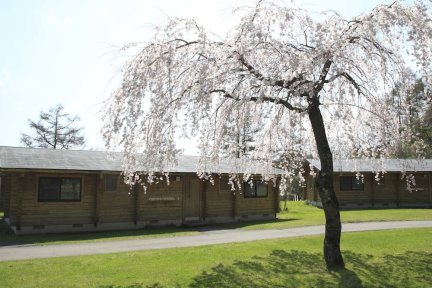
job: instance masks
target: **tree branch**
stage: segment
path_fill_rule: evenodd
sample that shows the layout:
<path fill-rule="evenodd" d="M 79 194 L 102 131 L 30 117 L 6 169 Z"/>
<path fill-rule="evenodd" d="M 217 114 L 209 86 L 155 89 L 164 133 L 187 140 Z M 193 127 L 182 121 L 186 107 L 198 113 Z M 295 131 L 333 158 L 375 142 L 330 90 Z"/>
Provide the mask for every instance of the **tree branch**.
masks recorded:
<path fill-rule="evenodd" d="M 319 79 L 315 84 L 313 90 L 314 90 L 314 94 L 316 95 L 322 90 L 324 83 L 325 85 L 325 80 L 327 76 L 329 71 L 332 64 L 333 63 L 331 59 L 328 59 L 324 64 L 321 71 Z"/>
<path fill-rule="evenodd" d="M 281 80 L 273 80 L 268 77 L 266 77 L 256 70 L 252 65 L 247 62 L 243 55 L 236 51 L 238 55 L 238 59 L 241 63 L 242 65 L 246 67 L 250 74 L 254 75 L 258 80 L 262 81 L 266 81 L 271 86 L 277 86 L 283 88 L 289 88 L 295 84 L 295 83 L 299 82 L 299 85 L 308 83 L 311 82 L 307 80 L 303 80 L 303 76 L 301 75 L 298 77 L 294 77 L 290 80 L 289 81 Z"/>
<path fill-rule="evenodd" d="M 337 74 L 331 77 L 330 79 L 326 80 L 325 79 L 325 83 L 329 83 L 340 77 L 344 77 L 345 78 L 356 88 L 357 92 L 359 95 L 363 93 L 362 92 L 360 85 L 351 77 L 349 73 L 345 72 L 344 72 Z"/>
<path fill-rule="evenodd" d="M 301 113 L 306 111 L 309 109 L 305 108 L 296 107 L 292 105 L 287 101 L 279 98 L 274 98 L 265 96 L 261 97 L 253 97 L 247 98 L 248 100 L 235 97 L 234 96 L 223 89 L 217 89 L 209 91 L 209 93 L 222 93 L 224 97 L 232 99 L 236 101 L 241 101 L 243 100 L 255 102 L 261 101 L 265 102 L 269 102 L 282 105 L 286 107 L 287 109 Z"/>
<path fill-rule="evenodd" d="M 332 102 L 328 103 L 328 102 L 324 104 L 323 105 L 323 106 L 336 105 L 347 106 L 354 107 L 372 114 L 373 115 L 379 118 L 385 120 L 383 121 L 387 121 L 387 119 L 382 116 L 382 115 L 371 110 L 363 107 L 359 105 L 348 103 Z"/>

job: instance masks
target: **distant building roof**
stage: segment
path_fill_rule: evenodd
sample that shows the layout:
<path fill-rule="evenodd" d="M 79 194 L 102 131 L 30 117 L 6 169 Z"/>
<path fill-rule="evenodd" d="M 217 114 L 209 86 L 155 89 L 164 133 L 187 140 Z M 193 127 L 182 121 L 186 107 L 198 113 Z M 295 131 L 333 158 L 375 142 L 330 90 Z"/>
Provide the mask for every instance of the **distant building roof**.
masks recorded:
<path fill-rule="evenodd" d="M 375 172 L 383 170 L 387 172 L 398 172 L 402 171 L 411 172 L 425 172 L 432 171 L 432 159 L 335 159 L 333 162 L 334 168 L 334 172 L 353 172 L 357 171 L 362 172 Z M 313 159 L 314 160 L 309 160 L 310 164 L 317 168 L 319 170 L 321 169 L 321 165 L 319 160 Z"/>
<path fill-rule="evenodd" d="M 122 158 L 123 154 L 119 152 L 109 154 L 103 151 L 73 150 L 61 150 L 37 148 L 11 147 L 0 146 L 0 169 L 29 169 L 52 170 L 68 170 L 91 171 L 123 171 L 122 166 Z M 200 156 L 195 156 L 179 155 L 177 164 L 164 170 L 168 172 L 195 173 L 197 170 L 197 166 Z M 236 172 L 240 173 L 240 171 L 233 171 L 233 164 L 227 160 L 221 159 L 219 163 L 212 173 L 232 173 Z M 281 174 L 283 171 L 276 168 L 272 168 L 271 174 Z M 259 174 L 263 172 L 257 172 L 253 174 Z"/>

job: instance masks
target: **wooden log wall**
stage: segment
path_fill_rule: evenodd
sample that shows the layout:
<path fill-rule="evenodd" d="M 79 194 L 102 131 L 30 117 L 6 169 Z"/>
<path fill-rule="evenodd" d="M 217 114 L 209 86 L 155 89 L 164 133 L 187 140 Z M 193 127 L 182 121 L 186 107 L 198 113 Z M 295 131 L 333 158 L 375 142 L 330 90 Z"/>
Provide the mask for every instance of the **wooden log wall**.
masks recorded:
<path fill-rule="evenodd" d="M 360 191 L 340 191 L 339 177 L 342 175 L 353 175 L 355 174 L 341 173 L 337 173 L 334 177 L 334 181 L 335 191 L 342 207 L 346 204 L 350 204 L 351 207 L 356 205 L 360 207 L 363 206 L 379 207 L 420 206 L 428 206 L 428 203 L 431 203 L 431 197 L 430 189 L 432 189 L 429 181 L 430 173 L 413 173 L 416 184 L 413 188 L 411 192 L 407 189 L 407 184 L 405 179 L 401 179 L 401 174 L 389 172 L 382 177 L 378 183 L 375 179 L 375 174 L 371 173 L 364 173 L 364 190 Z"/>
<path fill-rule="evenodd" d="M 134 188 L 127 185 L 123 182 L 120 176 L 118 176 L 117 183 L 117 190 L 113 191 L 106 191 L 105 186 L 105 177 L 110 174 L 104 174 L 102 178 L 103 179 L 103 183 L 101 188 L 102 192 L 100 194 L 100 202 L 98 203 L 99 209 L 99 219 L 100 223 L 111 223 L 134 222 L 135 208 Z"/>
<path fill-rule="evenodd" d="M 399 187 L 400 187 L 399 192 L 400 201 L 400 205 L 406 205 L 420 203 L 425 203 L 425 204 L 429 203 L 430 198 L 429 187 L 429 173 L 413 173 L 416 184 L 410 192 L 407 188 L 406 180 L 401 180 Z"/>
<path fill-rule="evenodd" d="M 2 191 L 2 175 L 0 172 L 0 212 L 4 212 L 4 197 Z"/>
<path fill-rule="evenodd" d="M 248 198 L 244 197 L 244 191 L 242 190 L 237 197 L 237 212 L 239 216 L 248 215 L 260 215 L 267 214 L 269 215 L 274 213 L 275 207 L 274 208 L 275 197 L 278 197 L 273 188 L 273 183 L 269 182 L 267 185 L 267 197 Z"/>
<path fill-rule="evenodd" d="M 399 180 L 399 174 L 395 173 L 386 173 L 383 178 L 382 177 L 378 183 L 374 178 L 374 175 L 371 174 L 370 181 L 372 181 L 372 186 L 374 190 L 374 204 L 383 206 L 390 205 L 397 205 L 397 197 L 399 186 L 398 184 Z"/>
<path fill-rule="evenodd" d="M 180 181 L 170 181 L 170 185 L 166 185 L 166 180 L 161 180 L 160 184 L 154 184 L 147 187 L 147 191 L 144 193 L 144 189 L 141 185 L 137 191 L 139 195 L 138 215 L 139 220 L 144 221 L 169 220 L 178 219 L 182 219 L 182 204 L 183 198 L 182 193 L 184 184 L 187 180 L 185 176 L 180 176 Z"/>
<path fill-rule="evenodd" d="M 375 207 L 383 208 L 388 207 L 432 207 L 432 172 L 422 172 L 412 173 L 415 178 L 416 185 L 411 193 L 407 188 L 406 180 L 401 179 L 401 173 L 393 172 L 385 173 L 379 182 L 375 181 L 375 175 L 372 173 L 364 173 L 364 191 L 340 191 L 340 183 L 339 178 L 341 175 L 354 176 L 356 173 L 341 173 L 335 172 L 334 177 L 334 185 L 335 191 L 342 208 L 348 204 L 349 208 Z M 310 175 L 306 175 L 306 186 L 305 190 L 306 200 L 313 201 L 320 201 L 319 196 L 315 191 L 314 178 Z"/>
<path fill-rule="evenodd" d="M 216 176 L 214 180 L 214 185 L 208 183 L 206 186 L 207 189 L 206 194 L 206 211 L 207 217 L 234 217 L 235 213 L 235 191 L 231 191 L 231 187 L 228 183 L 228 178 Z"/>
<path fill-rule="evenodd" d="M 335 173 L 334 178 L 334 187 L 335 191 L 342 208 L 345 203 L 352 203 L 356 204 L 360 207 L 365 204 L 371 205 L 372 191 L 372 174 L 368 173 L 364 173 L 364 190 L 354 190 L 348 191 L 340 190 L 340 176 L 355 176 L 355 173 Z"/>
<path fill-rule="evenodd" d="M 15 206 L 15 213 L 14 221 L 20 220 L 21 226 L 44 225 L 75 224 L 88 224 L 93 223 L 94 217 L 94 195 L 95 185 L 94 176 L 90 174 L 81 174 L 77 173 L 71 174 L 61 173 L 63 174 L 39 173 L 25 173 L 21 176 L 19 173 L 13 177 L 12 188 L 12 194 L 14 199 L 11 204 Z M 39 177 L 76 177 L 81 178 L 81 201 L 77 202 L 38 202 L 38 181 Z M 20 195 L 21 199 L 18 197 Z"/>
<path fill-rule="evenodd" d="M 2 183 L 1 184 L 2 193 L 1 194 L 3 204 L 2 209 L 3 207 L 4 217 L 9 218 L 10 212 L 10 208 L 11 200 L 10 202 L 11 192 L 11 175 L 9 174 L 2 174 L 1 179 Z"/>
<path fill-rule="evenodd" d="M 320 201 L 320 199 L 317 191 L 315 185 L 315 179 L 312 175 L 308 174 L 307 173 L 306 180 L 306 186 L 304 189 L 304 195 L 306 200 L 313 201 Z"/>
<path fill-rule="evenodd" d="M 85 173 L 75 172 L 71 173 L 41 172 L 15 172 L 2 175 L 3 198 L 5 202 L 5 216 L 10 218 L 12 226 L 32 226 L 36 229 L 41 229 L 45 226 L 52 225 L 71 225 L 71 227 L 81 227 L 89 224 L 97 227 L 102 224 L 111 223 L 138 223 L 162 220 L 183 220 L 183 202 L 184 190 L 191 179 L 196 179 L 195 175 L 181 175 L 171 180 L 168 187 L 164 181 L 148 187 L 145 193 L 142 186 L 136 186 L 132 188 L 125 184 L 118 175 L 117 191 L 105 191 L 105 177 L 107 173 L 97 172 Z M 270 182 L 267 188 L 269 196 L 261 198 L 245 198 L 242 191 L 232 192 L 227 177 L 219 179 L 215 177 L 215 185 L 208 183 L 201 185 L 201 214 L 202 218 L 215 217 L 241 217 L 245 215 L 274 215 L 278 205 L 278 191 Z M 73 202 L 38 202 L 38 195 L 39 177 L 72 177 L 81 179 L 81 200 Z"/>

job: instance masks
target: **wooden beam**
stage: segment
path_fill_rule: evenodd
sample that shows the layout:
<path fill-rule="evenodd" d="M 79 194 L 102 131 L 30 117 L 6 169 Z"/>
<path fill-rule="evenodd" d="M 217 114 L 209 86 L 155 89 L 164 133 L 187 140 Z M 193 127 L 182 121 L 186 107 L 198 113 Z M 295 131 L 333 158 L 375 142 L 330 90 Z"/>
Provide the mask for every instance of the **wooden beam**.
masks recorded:
<path fill-rule="evenodd" d="M 4 198 L 3 194 L 5 193 L 2 193 L 2 174 L 0 171 L 0 211 L 4 211 Z"/>
<path fill-rule="evenodd" d="M 24 188 L 24 181 L 25 175 L 24 173 L 20 173 L 18 178 L 17 181 L 18 181 L 17 186 L 18 189 L 16 190 L 17 194 L 17 202 L 16 213 L 17 211 L 16 220 L 16 229 L 19 230 L 21 229 L 21 224 L 22 204 L 22 194 L 25 193 Z"/>
<path fill-rule="evenodd" d="M 231 191 L 232 195 L 232 219 L 236 219 L 235 218 L 237 215 L 237 194 L 240 192 L 236 189 L 235 191 Z"/>
<path fill-rule="evenodd" d="M 205 220 L 207 215 L 207 181 L 203 181 L 202 186 L 202 219 Z"/>
<path fill-rule="evenodd" d="M 400 205 L 400 180 L 401 182 L 400 177 L 400 173 L 397 173 L 396 176 L 397 177 L 395 191 L 396 202 L 396 206 L 399 207 Z"/>
<path fill-rule="evenodd" d="M 5 218 L 10 218 L 11 202 L 12 193 L 11 190 L 12 190 L 11 185 L 11 174 L 3 174 L 2 177 L 2 183 L 3 195 L 4 215 Z"/>
<path fill-rule="evenodd" d="M 100 194 L 102 193 L 103 189 L 104 180 L 103 175 L 102 173 L 99 173 L 95 175 L 95 181 L 94 198 L 94 202 L 93 221 L 94 225 L 96 228 L 100 221 Z"/>
<path fill-rule="evenodd" d="M 318 201 L 318 192 L 316 186 L 316 177 L 312 176 L 310 177 L 314 177 L 312 179 L 313 196 L 313 200 L 316 204 Z"/>
<path fill-rule="evenodd" d="M 428 175 L 428 182 L 429 198 L 429 207 L 432 208 L 432 178 L 431 176 L 432 172 L 429 172 Z"/>
<path fill-rule="evenodd" d="M 141 184 L 135 183 L 134 188 L 134 223 L 136 226 L 139 220 L 139 215 L 140 211 L 139 206 L 140 206 L 139 199 L 140 201 L 139 193 L 140 195 L 139 189 L 139 185 Z"/>
<path fill-rule="evenodd" d="M 187 175 L 186 175 L 182 178 L 183 184 L 182 182 L 181 205 L 181 213 L 182 223 L 186 222 L 185 221 L 185 200 L 186 194 L 188 189 L 190 189 L 190 177 Z"/>
<path fill-rule="evenodd" d="M 279 202 L 280 202 L 278 190 L 279 184 L 279 179 L 276 180 L 276 185 L 271 187 L 274 195 L 274 206 L 275 214 L 277 214 L 280 210 L 280 206 Z"/>

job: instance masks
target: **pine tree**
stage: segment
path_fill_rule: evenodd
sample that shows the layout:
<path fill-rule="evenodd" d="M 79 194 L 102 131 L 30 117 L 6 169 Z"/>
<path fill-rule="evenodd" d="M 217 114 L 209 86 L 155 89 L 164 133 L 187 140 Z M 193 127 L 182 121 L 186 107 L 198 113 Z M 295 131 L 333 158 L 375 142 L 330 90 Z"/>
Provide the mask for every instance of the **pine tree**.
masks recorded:
<path fill-rule="evenodd" d="M 432 94 L 430 90 L 429 91 L 421 80 L 416 80 L 410 89 L 404 93 L 393 91 L 398 106 L 404 108 L 399 110 L 406 112 L 399 114 L 400 138 L 395 144 L 394 150 L 391 156 L 398 158 L 414 158 L 420 155 L 428 158 L 432 157 L 432 119 L 432 105 L 430 102 L 432 99 Z"/>
<path fill-rule="evenodd" d="M 41 111 L 40 113 L 39 120 L 36 122 L 28 118 L 29 127 L 34 131 L 34 136 L 22 133 L 21 139 L 21 143 L 28 147 L 40 148 L 63 149 L 70 149 L 74 147 L 81 146 L 85 143 L 84 137 L 80 134 L 84 128 L 71 125 L 77 122 L 80 120 L 79 116 L 71 116 L 63 111 L 65 109 L 61 104 L 55 107 L 50 108 L 48 112 Z"/>
<path fill-rule="evenodd" d="M 253 124 L 252 118 L 254 112 L 250 105 L 242 104 L 246 107 L 241 111 L 236 111 L 235 115 L 230 115 L 234 117 L 234 118 L 224 124 L 225 135 L 224 140 L 225 145 L 224 145 L 222 153 L 225 156 L 232 156 L 236 158 L 240 158 L 244 156 L 248 157 L 255 148 L 255 140 L 260 130 L 263 130 L 258 126 Z"/>

